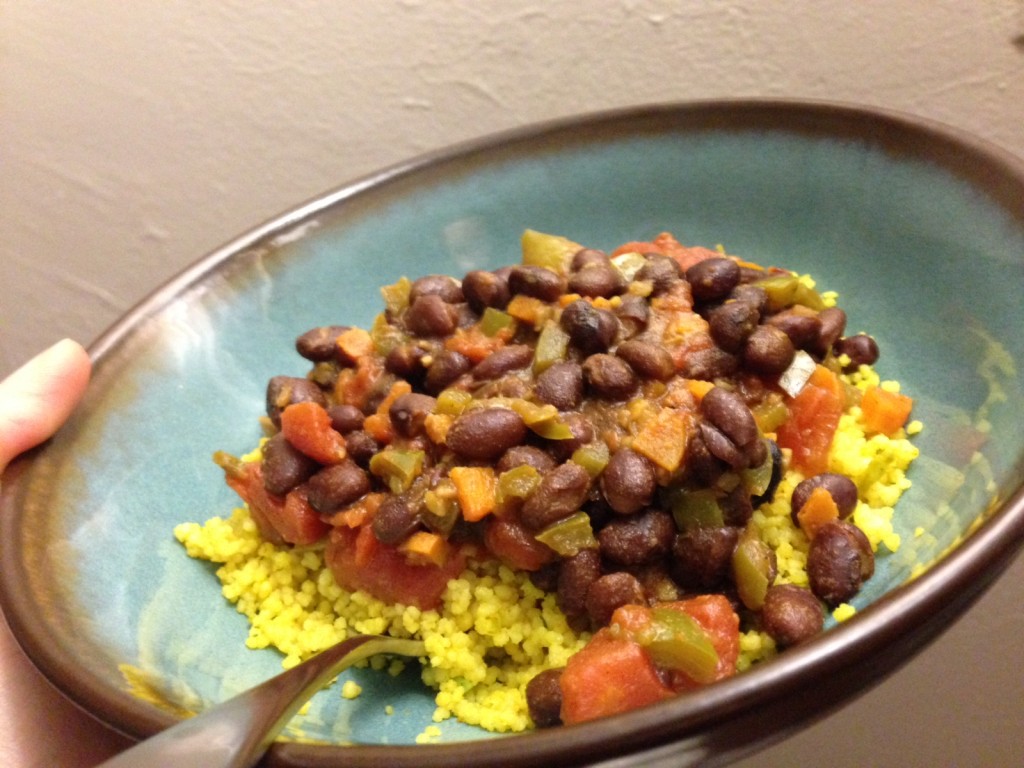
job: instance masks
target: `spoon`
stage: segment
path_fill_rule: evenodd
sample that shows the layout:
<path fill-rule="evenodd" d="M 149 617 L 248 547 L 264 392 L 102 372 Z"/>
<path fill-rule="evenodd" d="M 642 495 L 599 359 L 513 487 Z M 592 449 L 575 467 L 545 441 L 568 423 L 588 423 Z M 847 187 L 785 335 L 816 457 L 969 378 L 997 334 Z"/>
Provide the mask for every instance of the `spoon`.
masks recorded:
<path fill-rule="evenodd" d="M 353 636 L 326 649 L 315 656 L 247 691 L 167 729 L 101 764 L 98 768 L 149 768 L 172 765 L 176 768 L 242 768 L 255 765 L 283 728 L 306 701 L 348 666 L 374 655 L 384 653 L 416 657 L 426 655 L 422 641 L 369 635 Z"/>

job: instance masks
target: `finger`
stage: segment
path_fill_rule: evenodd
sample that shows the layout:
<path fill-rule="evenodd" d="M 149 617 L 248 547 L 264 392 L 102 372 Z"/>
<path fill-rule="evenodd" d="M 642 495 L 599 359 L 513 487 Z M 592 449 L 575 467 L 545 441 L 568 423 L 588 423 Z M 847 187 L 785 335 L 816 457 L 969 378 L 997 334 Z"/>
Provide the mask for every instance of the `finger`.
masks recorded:
<path fill-rule="evenodd" d="M 91 371 L 91 362 L 85 349 L 74 340 L 64 339 L 30 360 L 0 383 L 0 471 L 17 455 L 37 445 L 52 436 L 65 421 L 79 401 L 88 383 Z"/>

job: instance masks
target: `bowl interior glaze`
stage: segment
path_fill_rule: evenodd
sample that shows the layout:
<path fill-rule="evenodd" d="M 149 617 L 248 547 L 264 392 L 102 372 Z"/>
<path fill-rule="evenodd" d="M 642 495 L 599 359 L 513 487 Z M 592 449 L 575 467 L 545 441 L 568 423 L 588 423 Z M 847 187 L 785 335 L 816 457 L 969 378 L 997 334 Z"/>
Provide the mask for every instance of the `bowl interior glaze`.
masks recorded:
<path fill-rule="evenodd" d="M 1024 172 L 1020 161 L 953 131 L 906 117 L 834 105 L 767 102 L 731 102 L 643 108 L 532 127 L 411 161 L 313 200 L 226 245 L 153 294 L 95 344 L 96 374 L 83 406 L 50 445 L 12 466 L 3 482 L 1 595 L 12 627 L 36 664 L 64 691 L 100 718 L 133 735 L 146 735 L 174 719 L 173 709 L 197 710 L 268 677 L 281 667 L 276 652 L 246 650 L 247 622 L 223 600 L 212 566 L 188 559 L 171 534 L 176 523 L 228 514 L 236 501 L 209 456 L 217 449 L 243 453 L 257 441 L 266 380 L 276 374 L 303 375 L 307 364 L 293 352 L 294 337 L 313 326 L 341 323 L 368 326 L 381 307 L 378 287 L 404 275 L 455 274 L 519 261 L 519 235 L 529 226 L 603 249 L 670 230 L 686 243 L 704 245 L 815 275 L 821 288 L 838 291 L 852 331 L 866 330 L 878 339 L 882 377 L 901 381 L 926 429 L 915 440 L 923 454 L 909 474 L 914 484 L 896 507 L 901 550 L 879 559 L 876 575 L 854 602 L 863 611 L 817 643 L 722 687 L 643 713 L 654 744 L 715 729 L 709 714 L 744 710 L 762 691 L 814 697 L 799 682 L 832 665 L 863 665 L 852 644 L 887 634 L 905 658 L 938 629 L 916 628 L 877 607 L 899 596 L 920 608 L 927 592 L 958 582 L 945 567 L 967 567 L 952 557 L 907 583 L 965 537 L 1000 520 L 1006 531 L 988 553 L 967 549 L 979 583 L 991 578 L 1024 536 L 1021 484 L 1024 461 L 1024 400 L 1019 371 L 1024 362 Z M 281 764 L 313 764 L 332 755 L 354 765 L 413 760 L 410 750 L 381 751 L 373 745 L 410 745 L 429 723 L 434 704 L 412 671 L 397 679 L 355 669 L 365 693 L 353 703 L 328 690 L 289 727 L 289 736 L 358 746 L 344 750 L 292 746 L 277 751 Z M 619 725 L 502 739 L 504 760 L 628 751 L 639 720 L 626 717 Z M 448 721 L 440 725 L 446 747 L 430 748 L 430 761 L 483 758 L 491 735 Z"/>

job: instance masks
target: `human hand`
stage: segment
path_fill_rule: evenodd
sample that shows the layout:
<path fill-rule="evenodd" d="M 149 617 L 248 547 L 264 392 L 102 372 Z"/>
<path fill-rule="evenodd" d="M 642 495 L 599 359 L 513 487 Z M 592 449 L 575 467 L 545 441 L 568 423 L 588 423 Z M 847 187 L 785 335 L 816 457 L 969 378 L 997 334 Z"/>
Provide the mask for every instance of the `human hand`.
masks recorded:
<path fill-rule="evenodd" d="M 14 457 L 48 439 L 66 421 L 84 393 L 91 374 L 91 361 L 83 346 L 70 339 L 64 339 L 30 360 L 0 383 L 0 473 Z"/>

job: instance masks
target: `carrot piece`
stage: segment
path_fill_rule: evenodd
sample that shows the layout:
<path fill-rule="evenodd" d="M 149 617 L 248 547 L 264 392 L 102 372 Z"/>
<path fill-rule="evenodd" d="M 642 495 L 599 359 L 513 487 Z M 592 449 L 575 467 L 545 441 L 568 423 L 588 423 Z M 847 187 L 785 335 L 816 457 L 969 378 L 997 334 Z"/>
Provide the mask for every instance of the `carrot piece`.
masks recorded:
<path fill-rule="evenodd" d="M 813 538 L 820 527 L 825 524 L 839 518 L 839 511 L 837 505 L 829 491 L 822 487 L 815 487 L 797 514 L 797 518 L 801 528 L 809 538 Z"/>
<path fill-rule="evenodd" d="M 688 411 L 671 408 L 663 408 L 656 416 L 647 422 L 633 440 L 632 449 L 645 456 L 659 466 L 670 472 L 674 472 L 681 464 L 688 440 L 691 423 L 691 417 Z"/>
<path fill-rule="evenodd" d="M 462 512 L 464 519 L 470 522 L 476 522 L 493 512 L 496 505 L 497 480 L 493 469 L 489 467 L 452 467 L 448 474 L 456 488 L 456 497 Z"/>
<path fill-rule="evenodd" d="M 688 389 L 698 402 L 715 386 L 713 382 L 695 379 L 687 380 L 687 387 Z"/>
<path fill-rule="evenodd" d="M 550 312 L 548 305 L 540 299 L 522 294 L 516 294 L 507 306 L 505 311 L 515 319 L 529 324 L 538 329 Z"/>
<path fill-rule="evenodd" d="M 448 541 L 436 533 L 425 531 L 415 531 L 403 542 L 398 547 L 399 551 L 403 553 L 411 564 L 443 566 L 447 563 L 451 547 Z"/>
<path fill-rule="evenodd" d="M 312 401 L 304 401 L 290 404 L 281 414 L 281 426 L 284 436 L 294 448 L 309 457 L 323 464 L 337 464 L 346 458 L 345 441 L 341 434 L 332 428 L 330 416 L 324 407 Z"/>
<path fill-rule="evenodd" d="M 479 362 L 498 349 L 504 346 L 515 330 L 511 328 L 502 328 L 492 336 L 485 334 L 478 324 L 465 328 L 458 328 L 445 342 L 445 348 L 462 354 L 475 363 Z"/>
<path fill-rule="evenodd" d="M 863 393 L 861 404 L 864 423 L 869 432 L 879 433 L 890 436 L 903 427 L 909 417 L 913 404 L 913 399 L 905 395 L 895 392 L 891 392 L 880 387 L 872 387 Z"/>
<path fill-rule="evenodd" d="M 399 397 L 412 391 L 411 385 L 406 380 L 396 380 L 391 386 L 388 393 L 378 406 L 375 413 L 364 419 L 364 428 L 378 443 L 389 444 L 394 440 L 394 431 L 389 412 L 392 405 Z"/>
<path fill-rule="evenodd" d="M 334 392 L 337 402 L 351 404 L 361 408 L 365 405 L 377 381 L 384 373 L 383 360 L 377 356 L 369 356 L 358 359 L 354 368 L 342 368 L 334 387 Z"/>
<path fill-rule="evenodd" d="M 339 334 L 336 344 L 340 350 L 352 363 L 372 354 L 373 350 L 373 342 L 371 336 L 366 330 L 359 328 L 351 328 Z"/>
<path fill-rule="evenodd" d="M 385 498 L 385 493 L 376 492 L 367 494 L 342 510 L 331 515 L 326 521 L 332 526 L 344 526 L 350 528 L 358 528 L 369 523 Z"/>

